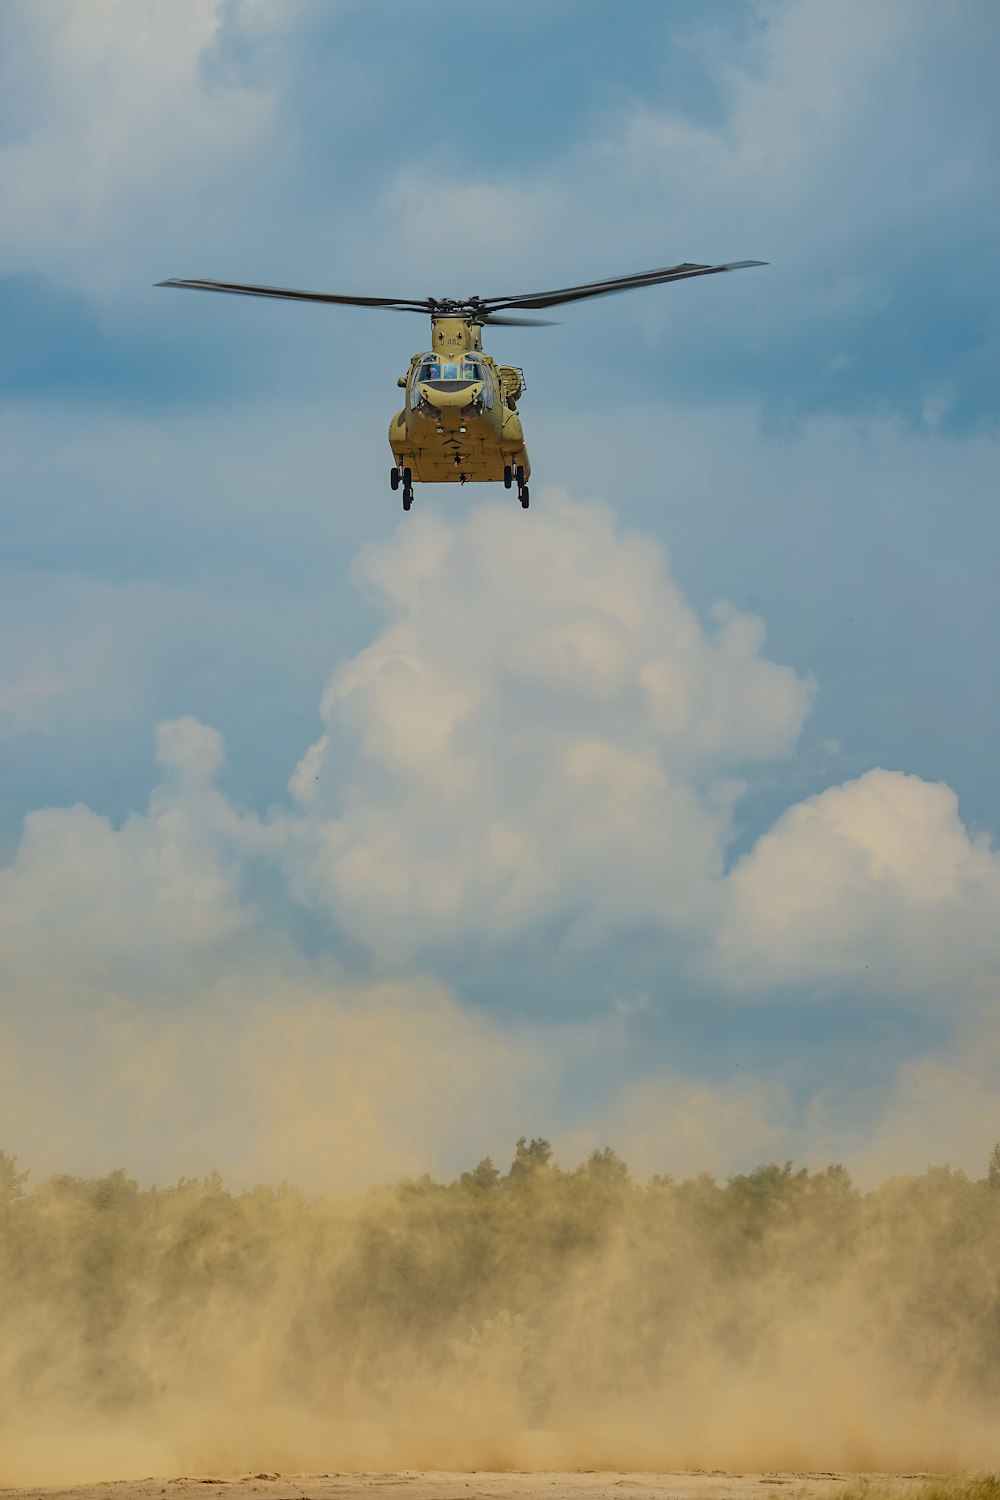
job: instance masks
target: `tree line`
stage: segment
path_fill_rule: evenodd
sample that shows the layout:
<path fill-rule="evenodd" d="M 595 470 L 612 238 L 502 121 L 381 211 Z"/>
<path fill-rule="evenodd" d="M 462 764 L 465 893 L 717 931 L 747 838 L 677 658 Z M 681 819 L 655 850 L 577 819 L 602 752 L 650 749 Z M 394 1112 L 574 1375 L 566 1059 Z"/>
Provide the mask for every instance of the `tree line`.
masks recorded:
<path fill-rule="evenodd" d="M 82 1402 L 94 1412 L 139 1413 L 228 1386 L 272 1403 L 377 1417 L 419 1408 L 422 1392 L 449 1390 L 451 1402 L 482 1400 L 514 1422 L 556 1429 L 587 1420 L 587 1413 L 655 1407 L 693 1430 L 698 1401 L 719 1400 L 722 1389 L 795 1392 L 814 1379 L 874 1381 L 907 1409 L 978 1411 L 993 1421 L 1000 1401 L 1000 1146 L 980 1181 L 944 1166 L 859 1190 L 840 1165 L 817 1171 L 772 1163 L 719 1184 L 709 1175 L 636 1181 L 615 1151 L 605 1147 L 571 1170 L 556 1165 L 547 1140 L 521 1138 L 504 1172 L 487 1158 L 449 1182 L 410 1178 L 349 1201 L 305 1197 L 291 1184 L 231 1192 L 217 1174 L 144 1189 L 122 1169 L 94 1180 L 59 1174 L 31 1189 L 14 1159 L 0 1152 L 0 1414 Z"/>

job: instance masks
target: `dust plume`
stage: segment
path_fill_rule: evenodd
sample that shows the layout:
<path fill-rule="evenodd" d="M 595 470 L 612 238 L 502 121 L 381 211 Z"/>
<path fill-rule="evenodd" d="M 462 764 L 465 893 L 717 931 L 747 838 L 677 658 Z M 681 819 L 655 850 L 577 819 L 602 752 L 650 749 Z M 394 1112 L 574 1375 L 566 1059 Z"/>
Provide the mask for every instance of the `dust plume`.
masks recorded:
<path fill-rule="evenodd" d="M 942 1167 L 859 1192 L 838 1166 L 814 1173 L 769 1165 L 720 1185 L 708 1176 L 637 1183 L 608 1148 L 569 1171 L 555 1165 L 547 1142 L 521 1140 L 505 1173 L 486 1160 L 447 1184 L 424 1176 L 350 1197 L 308 1199 L 289 1184 L 230 1192 L 218 1175 L 143 1190 L 122 1170 L 92 1180 L 58 1175 L 30 1190 L 12 1157 L 0 1157 L 0 1485 L 162 1473 L 397 1468 L 602 1467 L 623 1469 L 697 1467 L 866 1469 L 982 1467 L 997 1463 L 996 1411 L 1000 1390 L 1000 1152 L 982 1182 Z"/>

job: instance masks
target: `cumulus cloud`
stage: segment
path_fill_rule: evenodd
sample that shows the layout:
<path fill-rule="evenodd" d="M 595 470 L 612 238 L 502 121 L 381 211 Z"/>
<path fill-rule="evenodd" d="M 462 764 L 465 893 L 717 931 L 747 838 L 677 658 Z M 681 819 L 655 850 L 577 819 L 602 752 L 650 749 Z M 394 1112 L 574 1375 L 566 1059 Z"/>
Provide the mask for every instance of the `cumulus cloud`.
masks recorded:
<path fill-rule="evenodd" d="M 324 734 L 305 755 L 290 784 L 303 813 L 288 825 L 288 867 L 302 899 L 327 903 L 372 943 L 413 944 L 475 930 L 501 933 L 563 911 L 600 930 L 611 920 L 697 921 L 711 881 L 719 876 L 738 771 L 752 763 L 790 753 L 809 706 L 812 684 L 763 656 L 761 622 L 722 605 L 707 629 L 673 584 L 662 548 L 651 537 L 621 532 L 607 508 L 550 494 L 530 530 L 510 507 L 484 504 L 455 525 L 426 514 L 362 558 L 359 577 L 394 618 L 374 642 L 335 672 L 323 697 Z"/>
<path fill-rule="evenodd" d="M 459 1118 L 492 1113 L 508 1135 L 539 1079 L 557 1117 L 567 1037 L 519 1039 L 419 979 L 387 993 L 303 952 L 283 920 L 296 901 L 368 944 L 374 964 L 483 936 L 512 950 L 537 921 L 566 922 L 591 954 L 639 923 L 695 955 L 721 998 L 801 1000 L 830 986 L 963 1012 L 996 970 L 997 854 L 963 825 L 949 787 L 876 770 L 791 807 L 727 875 L 728 852 L 746 781 L 793 750 L 814 693 L 807 677 L 768 658 L 759 619 L 741 609 L 692 610 L 653 538 L 624 530 L 606 509 L 540 491 L 531 519 L 487 505 L 456 524 L 426 512 L 361 560 L 356 576 L 388 623 L 359 651 L 357 621 L 335 624 L 353 644 L 322 698 L 322 733 L 298 760 L 289 805 L 257 818 L 220 790 L 223 742 L 210 724 L 170 717 L 157 732 L 161 779 L 145 809 L 112 821 L 103 802 L 31 812 L 0 882 L 0 969 L 4 982 L 3 1145 L 49 1141 L 48 1165 L 118 1164 L 128 1143 L 159 1172 L 230 1166 L 323 1182 L 324 1152 L 341 1161 L 359 1119 L 377 1175 L 429 1162 Z M 685 38 L 716 92 L 697 118 L 648 91 L 514 181 L 450 163 L 401 197 L 395 141 L 336 235 L 299 232 L 326 275 L 334 237 L 359 275 L 398 216 L 454 210 L 474 222 L 474 264 L 504 289 L 511 256 L 534 276 L 570 259 L 582 277 L 615 268 L 623 239 L 687 254 L 763 254 L 785 262 L 747 287 L 733 277 L 654 302 L 620 301 L 616 318 L 672 316 L 687 400 L 710 317 L 727 320 L 735 291 L 749 310 L 755 373 L 767 348 L 832 330 L 815 357 L 832 378 L 862 372 L 851 330 L 881 316 L 912 270 L 952 269 L 959 242 L 964 276 L 933 277 L 934 300 L 979 286 L 993 93 L 976 79 L 990 64 L 997 17 L 988 6 L 891 3 L 844 12 L 794 0 L 757 7 L 748 44 Z M 74 787 L 85 739 L 110 760 L 121 729 L 191 708 L 232 730 L 236 702 L 256 696 L 267 651 L 271 677 L 311 684 L 331 632 L 327 559 L 382 522 L 371 508 L 331 507 L 324 474 L 351 416 L 269 409 L 251 422 L 180 422 L 164 432 L 88 413 L 71 443 L 65 411 L 36 422 L 21 409 L 5 424 L 9 516 L 20 514 L 10 558 L 94 553 L 140 572 L 168 561 L 185 585 L 87 584 L 60 571 L 6 581 L 0 735 L 29 756 L 28 734 L 64 742 Z M 321 7 L 272 0 L 193 0 L 14 0 L 3 9 L 0 263 L 103 286 L 106 276 L 151 280 L 149 246 L 262 252 L 269 223 L 331 226 L 331 200 L 312 185 L 295 218 L 273 213 L 283 143 L 274 121 L 292 116 L 293 52 Z M 890 423 L 817 423 L 777 443 L 753 413 L 720 406 L 665 414 L 662 399 L 615 414 L 616 443 L 592 444 L 594 412 L 574 382 L 563 469 L 640 509 L 666 452 L 679 531 L 701 498 L 727 546 L 702 549 L 740 599 L 787 592 L 786 632 L 809 663 L 835 626 L 841 654 L 904 637 L 886 677 L 920 657 L 922 703 L 934 633 L 905 634 L 926 601 L 920 567 L 899 568 L 886 612 L 885 558 L 941 557 L 969 606 L 972 575 L 954 537 L 981 532 L 994 487 L 995 444 L 913 439 Z M 602 1118 L 639 1166 L 748 1167 L 759 1154 L 837 1153 L 850 1134 L 820 1098 L 807 1120 L 780 1090 L 692 1081 L 671 1070 L 627 1091 Z M 996 1115 L 987 1049 L 992 1000 L 959 1051 L 909 1061 L 886 1105 L 880 1171 L 913 1149 L 961 1160 Z M 932 701 L 988 632 L 995 592 L 987 569 L 960 626 L 947 587 L 932 597 L 949 622 Z M 923 411 L 928 426 L 961 407 L 961 382 L 935 347 Z M 583 1071 L 614 1049 L 608 1027 L 574 1044 Z M 132 533 L 138 472 L 147 514 L 170 517 L 142 542 Z M 852 647 L 842 633 L 844 583 L 859 621 Z M 82 1119 L 100 1153 L 73 1156 Z M 931 298 L 903 298 L 905 327 Z M 55 492 L 35 479 L 55 453 Z M 366 493 L 361 479 L 342 476 L 342 496 Z M 290 720 L 297 686 L 270 717 Z M 929 527 L 947 495 L 948 530 Z"/>
<path fill-rule="evenodd" d="M 689 52 L 716 85 L 718 105 L 710 119 L 683 112 L 669 99 L 635 99 L 623 116 L 621 134 L 601 142 L 596 155 L 608 165 L 615 162 L 633 190 L 637 179 L 656 179 L 675 207 L 689 208 L 696 224 L 714 235 L 738 220 L 746 229 L 791 232 L 783 250 L 797 260 L 806 248 L 828 260 L 852 244 L 891 232 L 901 219 L 920 224 L 925 235 L 896 247 L 907 260 L 929 254 L 937 241 L 930 215 L 946 205 L 971 204 L 977 180 L 988 167 L 984 114 L 993 108 L 984 95 L 970 102 L 966 87 L 986 64 L 973 42 L 985 45 L 996 38 L 996 16 L 974 0 L 945 12 L 924 0 L 888 0 L 875 13 L 860 0 L 849 0 L 835 13 L 813 0 L 768 0 L 754 7 L 758 24 L 727 46 L 715 26 L 694 24 L 685 36 Z M 872 310 L 881 284 L 876 265 L 856 265 L 829 287 L 824 312 L 847 311 L 860 301 Z M 821 198 L 827 206 L 836 188 L 838 213 L 809 213 L 808 204 Z"/>
<path fill-rule="evenodd" d="M 92 998 L 122 991 L 156 995 L 169 977 L 173 984 L 207 982 L 213 957 L 248 929 L 248 915 L 239 900 L 240 865 L 265 837 L 256 818 L 237 811 L 210 781 L 221 760 L 221 736 L 190 719 L 159 726 L 160 759 L 170 775 L 155 789 L 145 813 L 130 815 L 120 827 L 85 806 L 34 811 L 26 817 L 19 846 L 11 863 L 0 871 L 0 943 L 6 968 L 23 984 L 30 978 L 44 994 L 51 973 L 70 979 L 75 990 Z"/>
<path fill-rule="evenodd" d="M 529 530 L 512 507 L 485 504 L 455 522 L 426 511 L 362 554 L 355 573 L 388 621 L 368 645 L 337 667 L 322 697 L 323 734 L 305 751 L 290 781 L 292 802 L 262 817 L 237 806 L 215 785 L 225 753 L 219 732 L 189 716 L 160 724 L 156 752 L 165 774 L 146 811 L 115 825 L 86 807 L 30 813 L 16 857 L 0 875 L 0 924 L 31 936 L 39 967 L 54 942 L 73 941 L 80 963 L 139 965 L 141 953 L 156 950 L 167 964 L 196 936 L 201 951 L 249 939 L 256 924 L 240 894 L 249 870 L 262 863 L 278 874 L 290 899 L 325 915 L 380 958 L 418 955 L 477 936 L 504 943 L 552 918 L 568 924 L 587 946 L 642 925 L 692 944 L 723 991 L 761 996 L 775 985 L 851 980 L 897 993 L 940 991 L 997 968 L 993 918 L 1000 889 L 998 857 L 986 838 L 969 836 L 951 789 L 896 772 L 876 770 L 790 807 L 727 874 L 735 811 L 755 766 L 792 754 L 814 693 L 811 681 L 766 658 L 761 621 L 722 603 L 703 621 L 679 593 L 662 547 L 650 536 L 621 530 L 609 509 L 551 492 Z"/>
<path fill-rule="evenodd" d="M 48 705 L 63 694 L 68 684 L 65 680 L 43 675 L 37 675 L 13 677 L 0 684 L 0 739 L 12 739 L 21 734 L 41 726 L 44 722 Z"/>
<path fill-rule="evenodd" d="M 442 168 L 430 173 L 416 160 L 408 160 L 406 168 L 384 184 L 361 228 L 355 224 L 351 230 L 373 273 L 399 279 L 400 265 L 395 229 L 404 221 L 408 229 L 406 273 L 412 284 L 451 286 L 455 294 L 501 295 L 507 292 L 511 264 L 517 265 L 517 281 L 533 268 L 544 269 L 547 235 L 560 230 L 570 210 L 557 179 L 525 180 L 522 171 L 498 181 L 489 172 L 456 179 Z M 475 225 L 477 252 L 475 267 L 470 266 L 467 242 L 460 236 L 454 242 L 438 233 L 442 222 Z M 491 285 L 480 281 L 485 269 Z M 364 253 L 360 241 L 368 242 Z M 511 284 L 511 293 L 521 290 Z"/>
<path fill-rule="evenodd" d="M 923 1170 L 927 1165 L 946 1163 L 982 1176 L 990 1147 L 1000 1134 L 1000 1051 L 996 1021 L 1000 992 L 995 982 L 979 985 L 961 997 L 965 1015 L 952 1042 L 935 1054 L 921 1054 L 901 1063 L 874 1122 L 864 1119 L 854 1122 L 850 1149 L 852 1165 L 858 1176 L 874 1182 L 893 1172 Z M 837 1132 L 815 1132 L 817 1147 L 828 1146 L 838 1133 L 842 1143 L 846 1133 L 842 1121 Z"/>
<path fill-rule="evenodd" d="M 0 268 L 50 272 L 99 289 L 121 273 L 124 258 L 146 246 L 152 232 L 165 253 L 200 222 L 203 234 L 227 201 L 232 208 L 236 167 L 258 146 L 271 117 L 271 96 L 208 67 L 210 52 L 222 25 L 225 8 L 220 0 L 194 0 L 179 7 L 168 0 L 16 0 L 5 8 L 2 25 L 8 39 L 1 118 L 5 127 L 0 152 L 0 186 L 6 206 L 0 237 Z M 243 0 L 237 11 L 247 31 L 262 30 L 274 5 Z"/>
<path fill-rule="evenodd" d="M 160 1179 L 221 1168 L 240 1183 L 291 1178 L 310 1190 L 351 1189 L 453 1160 L 455 1120 L 466 1119 L 463 1143 L 482 1154 L 516 1138 L 544 1066 L 536 1043 L 457 1002 L 442 985 L 418 976 L 390 983 L 347 974 L 330 956 L 305 957 L 242 887 L 253 862 L 267 857 L 279 834 L 236 806 L 213 785 L 224 749 L 218 732 L 188 717 L 157 726 L 157 751 L 164 775 L 145 808 L 116 825 L 81 805 L 29 814 L 14 859 L 0 871 L 0 1140 L 42 1172 L 59 1169 L 108 1170 L 127 1157 L 143 1175 Z"/>
<path fill-rule="evenodd" d="M 388 621 L 333 673 L 322 699 L 323 733 L 298 762 L 288 802 L 260 818 L 220 789 L 225 749 L 219 731 L 189 715 L 160 723 L 155 738 L 162 775 L 145 808 L 116 823 L 83 805 L 31 812 L 12 860 L 0 872 L 0 972 L 5 992 L 2 1090 L 7 1150 L 36 1139 L 68 1153 L 95 1086 L 101 1102 L 87 1164 L 130 1141 L 156 1171 L 223 1163 L 240 1173 L 287 1171 L 318 1185 L 330 1159 L 349 1161 L 352 1130 L 371 1145 L 364 1169 L 381 1175 L 439 1160 L 459 1116 L 481 1118 L 480 1153 L 519 1133 L 543 1079 L 550 1132 L 564 1119 L 574 1071 L 602 1079 L 603 1104 L 588 1111 L 644 1170 L 748 1167 L 761 1155 L 838 1155 L 860 1146 L 842 1101 L 803 1100 L 769 1082 L 700 1081 L 669 1068 L 621 1086 L 632 1057 L 621 1038 L 649 1017 L 623 1009 L 583 1025 L 503 1024 L 417 976 L 386 986 L 297 941 L 291 912 L 305 906 L 367 944 L 375 969 L 404 957 L 409 971 L 477 934 L 512 952 L 542 918 L 564 918 L 575 932 L 577 964 L 642 925 L 689 953 L 689 975 L 709 976 L 718 1000 L 805 997 L 829 982 L 902 1003 L 930 996 L 964 1017 L 997 970 L 998 857 L 987 840 L 969 835 L 949 787 L 879 769 L 791 806 L 727 874 L 735 808 L 756 767 L 794 751 L 813 685 L 765 656 L 761 622 L 722 604 L 701 620 L 676 588 L 662 547 L 649 536 L 621 530 L 610 510 L 549 492 L 529 531 L 515 508 L 484 504 L 455 522 L 426 511 L 360 557 L 356 576 Z M 949 1139 L 958 1143 L 987 1120 L 995 1091 L 965 1053 L 911 1058 L 884 1105 L 884 1151 L 890 1154 L 922 1088 L 944 1101 L 963 1089 L 978 1101 Z"/>
<path fill-rule="evenodd" d="M 852 979 L 898 992 L 930 993 L 939 1005 L 949 1006 L 970 981 L 1000 968 L 1000 938 L 995 921 L 1000 908 L 1000 857 L 986 836 L 971 837 L 959 818 L 958 799 L 949 787 L 881 768 L 791 807 L 733 870 L 726 882 L 727 911 L 716 941 L 720 968 L 729 984 L 769 985 L 796 980 Z"/>
<path fill-rule="evenodd" d="M 221 767 L 224 755 L 223 739 L 218 731 L 199 722 L 190 715 L 162 724 L 156 728 L 157 759 L 162 766 L 179 774 L 197 781 L 206 781 L 214 777 Z"/>
<path fill-rule="evenodd" d="M 991 412 L 988 371 L 995 362 L 999 324 L 989 271 L 997 229 L 994 155 L 997 115 L 988 67 L 1000 36 L 995 9 L 973 0 L 945 9 L 922 0 L 889 0 L 876 11 L 859 0 L 832 9 L 812 0 L 758 0 L 740 30 L 700 16 L 673 19 L 656 39 L 665 76 L 684 59 L 683 87 L 625 85 L 611 106 L 581 125 L 554 165 L 548 159 L 520 189 L 525 205 L 544 197 L 535 238 L 517 249 L 533 279 L 552 265 L 553 244 L 575 280 L 679 259 L 718 260 L 753 257 L 772 262 L 768 272 L 614 302 L 614 320 L 601 304 L 575 315 L 601 330 L 602 345 L 628 331 L 638 352 L 662 344 L 675 396 L 688 403 L 693 391 L 763 389 L 788 408 L 902 410 L 928 424 Z M 456 203 L 480 187 L 472 172 L 436 178 L 435 194 Z M 622 244 L 648 247 L 632 267 L 621 262 Z"/>

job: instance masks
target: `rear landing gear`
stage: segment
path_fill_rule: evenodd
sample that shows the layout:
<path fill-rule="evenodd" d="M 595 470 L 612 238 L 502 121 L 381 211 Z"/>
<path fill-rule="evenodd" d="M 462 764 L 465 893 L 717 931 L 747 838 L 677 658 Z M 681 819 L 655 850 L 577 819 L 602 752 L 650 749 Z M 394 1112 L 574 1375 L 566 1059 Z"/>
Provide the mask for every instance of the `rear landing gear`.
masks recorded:
<path fill-rule="evenodd" d="M 516 479 L 518 488 L 518 497 L 522 508 L 527 509 L 529 505 L 529 491 L 525 476 L 525 471 L 523 465 L 517 465 L 513 472 L 513 477 Z"/>
<path fill-rule="evenodd" d="M 519 496 L 521 507 L 526 510 L 529 506 L 529 490 L 527 485 L 524 485 L 519 492 Z"/>
<path fill-rule="evenodd" d="M 513 479 L 513 468 L 509 465 L 504 465 L 503 478 L 504 487 L 509 490 L 511 488 Z"/>

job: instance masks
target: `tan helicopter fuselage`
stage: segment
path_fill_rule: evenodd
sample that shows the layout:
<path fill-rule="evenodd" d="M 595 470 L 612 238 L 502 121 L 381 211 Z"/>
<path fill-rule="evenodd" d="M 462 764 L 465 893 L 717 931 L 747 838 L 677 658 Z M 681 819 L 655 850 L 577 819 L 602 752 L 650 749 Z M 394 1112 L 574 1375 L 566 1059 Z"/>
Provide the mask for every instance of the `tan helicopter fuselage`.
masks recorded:
<path fill-rule="evenodd" d="M 516 404 L 524 385 L 522 372 L 514 367 L 497 365 L 482 349 L 480 326 L 463 317 L 432 318 L 432 351 L 413 356 L 408 373 L 398 383 L 406 388 L 405 406 L 390 422 L 389 441 L 399 473 L 409 469 L 415 482 L 480 482 L 503 481 L 505 467 L 529 477 L 530 466 Z"/>

